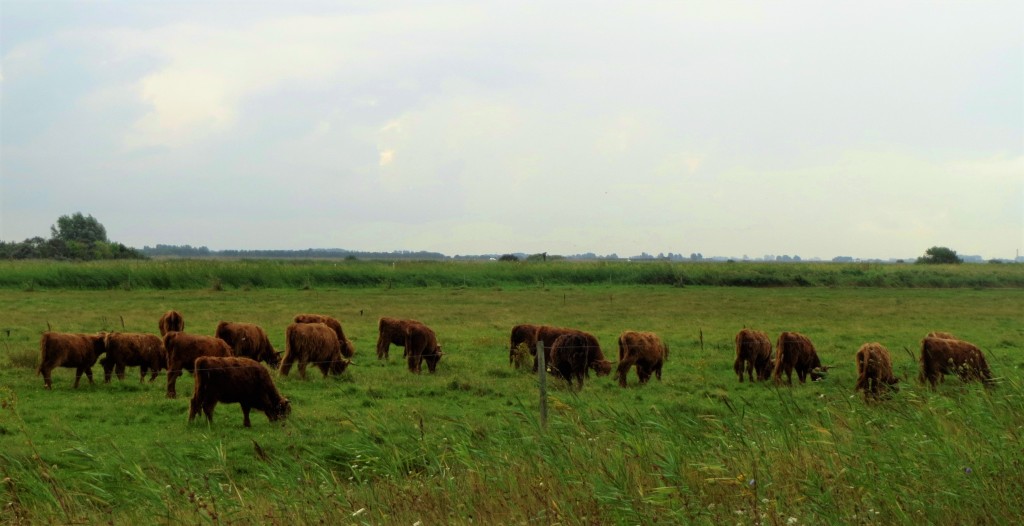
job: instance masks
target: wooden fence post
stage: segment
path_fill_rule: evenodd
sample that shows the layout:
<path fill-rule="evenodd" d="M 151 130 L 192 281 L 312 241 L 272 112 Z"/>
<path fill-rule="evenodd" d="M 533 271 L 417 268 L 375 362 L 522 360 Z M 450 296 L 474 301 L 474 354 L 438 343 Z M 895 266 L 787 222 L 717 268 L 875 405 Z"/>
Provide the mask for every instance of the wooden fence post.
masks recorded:
<path fill-rule="evenodd" d="M 539 387 L 540 403 L 540 418 L 542 430 L 546 428 L 547 414 L 547 405 L 546 382 L 547 375 L 546 370 L 546 364 L 543 341 L 538 341 L 536 350 Z"/>

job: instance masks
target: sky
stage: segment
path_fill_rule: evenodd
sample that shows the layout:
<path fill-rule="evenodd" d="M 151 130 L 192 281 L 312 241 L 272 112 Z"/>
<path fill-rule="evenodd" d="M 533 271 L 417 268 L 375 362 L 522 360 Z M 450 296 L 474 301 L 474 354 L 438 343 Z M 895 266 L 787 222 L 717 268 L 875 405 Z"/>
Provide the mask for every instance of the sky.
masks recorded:
<path fill-rule="evenodd" d="M 1024 2 L 1002 2 L 442 1 L 438 2 L 102 1 L 0 1 L 0 241 L 46 236 L 58 217 L 82 211 L 102 222 L 110 239 L 138 248 L 160 244 L 207 246 L 213 250 L 336 248 L 367 251 L 426 250 L 453 255 L 503 253 L 599 254 L 698 253 L 708 256 L 913 257 L 936 245 L 987 258 L 1012 258 L 1024 249 Z"/>

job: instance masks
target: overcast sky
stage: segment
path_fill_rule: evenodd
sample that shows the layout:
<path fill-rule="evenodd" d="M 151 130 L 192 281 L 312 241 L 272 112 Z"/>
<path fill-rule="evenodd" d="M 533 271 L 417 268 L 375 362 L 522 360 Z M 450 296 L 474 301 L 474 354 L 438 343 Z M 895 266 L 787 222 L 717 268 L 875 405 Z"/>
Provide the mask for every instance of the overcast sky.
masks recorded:
<path fill-rule="evenodd" d="M 11 242 L 48 234 L 57 217 L 79 211 L 104 223 L 110 238 L 128 245 L 187 244 L 215 249 L 328 248 L 440 251 L 449 255 L 516 252 L 651 254 L 850 256 L 865 258 L 912 257 L 935 245 L 948 246 L 962 254 L 1013 258 L 1024 246 L 1024 2 L 992 2 L 315 2 L 0 1 L 0 239 Z"/>

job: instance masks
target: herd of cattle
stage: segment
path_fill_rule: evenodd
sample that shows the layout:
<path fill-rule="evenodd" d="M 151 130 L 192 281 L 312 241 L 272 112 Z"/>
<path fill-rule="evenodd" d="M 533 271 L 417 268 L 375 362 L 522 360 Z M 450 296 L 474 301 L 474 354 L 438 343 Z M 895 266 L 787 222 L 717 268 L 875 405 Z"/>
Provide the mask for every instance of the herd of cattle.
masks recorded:
<path fill-rule="evenodd" d="M 104 382 L 109 382 L 113 373 L 123 381 L 126 367 L 138 365 L 142 382 L 148 373 L 152 382 L 161 369 L 167 369 L 167 397 L 176 398 L 175 382 L 185 369 L 196 378 L 188 416 L 191 422 L 201 409 L 210 422 L 216 403 L 240 403 L 246 428 L 250 426 L 250 409 L 262 410 L 272 422 L 290 413 L 290 403 L 278 391 L 263 361 L 286 377 L 295 363 L 302 379 L 309 364 L 317 366 L 324 376 L 345 372 L 356 350 L 334 317 L 316 314 L 298 314 L 286 330 L 286 349 L 283 354 L 273 348 L 265 331 L 257 324 L 220 321 L 213 337 L 186 333 L 183 315 L 173 310 L 162 315 L 158 324 L 160 334 L 102 332 L 95 334 L 44 332 L 40 340 L 41 358 L 37 373 L 43 376 L 45 389 L 52 388 L 51 371 L 57 367 L 76 368 L 74 387 L 78 387 L 83 372 L 92 384 L 92 367 L 98 359 L 104 370 Z M 582 330 L 543 325 L 520 324 L 511 328 L 509 364 L 518 367 L 531 355 L 535 372 L 542 354 L 547 370 L 582 388 L 584 377 L 592 370 L 599 376 L 611 374 L 613 363 L 605 358 L 596 337 Z M 791 384 L 794 369 L 801 383 L 822 378 L 829 367 L 823 366 L 810 339 L 797 332 L 781 332 L 774 347 L 766 332 L 743 328 L 735 337 L 736 358 L 733 366 L 740 382 L 770 379 Z M 934 386 L 948 374 L 956 374 L 964 381 L 979 380 L 989 386 L 994 380 L 981 349 L 948 333 L 931 332 L 921 341 L 919 381 Z M 377 358 L 388 359 L 390 345 L 402 346 L 409 371 L 419 373 L 423 362 L 432 373 L 443 355 L 434 331 L 419 321 L 382 317 L 378 324 Z M 627 374 L 633 366 L 642 385 L 654 374 L 659 380 L 670 350 L 656 333 L 625 331 L 619 336 L 616 378 L 621 387 L 627 386 Z M 898 389 L 889 351 L 879 343 L 866 343 L 855 354 L 858 377 L 854 390 L 863 391 L 867 400 Z"/>

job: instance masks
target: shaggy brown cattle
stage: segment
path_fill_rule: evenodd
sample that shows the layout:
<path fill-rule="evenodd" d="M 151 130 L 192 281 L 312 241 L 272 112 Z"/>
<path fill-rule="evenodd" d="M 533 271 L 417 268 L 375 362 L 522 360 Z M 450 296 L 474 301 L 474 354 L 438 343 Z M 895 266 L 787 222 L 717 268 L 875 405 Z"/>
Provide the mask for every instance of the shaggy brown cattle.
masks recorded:
<path fill-rule="evenodd" d="M 321 323 L 325 324 L 333 329 L 342 345 L 341 351 L 343 356 L 348 359 L 353 358 L 355 350 L 351 341 L 347 338 L 339 321 L 333 317 L 317 314 L 297 314 L 293 321 L 296 323 Z"/>
<path fill-rule="evenodd" d="M 274 368 L 278 367 L 280 360 L 279 353 L 275 351 L 265 331 L 260 326 L 250 323 L 220 321 L 215 331 L 215 336 L 223 340 L 232 348 L 234 357 L 247 357 L 257 361 L 262 361 Z"/>
<path fill-rule="evenodd" d="M 956 374 L 964 381 L 980 380 L 987 386 L 992 384 L 993 378 L 985 357 L 981 350 L 969 342 L 952 339 L 927 337 L 922 340 L 919 381 L 923 383 L 927 380 L 934 390 L 938 381 L 943 381 L 946 374 Z"/>
<path fill-rule="evenodd" d="M 431 373 L 435 372 L 438 363 L 442 356 L 441 347 L 437 342 L 435 332 L 421 322 L 407 325 L 406 338 L 404 345 L 409 371 L 417 373 L 421 372 L 422 361 L 427 361 L 428 371 Z"/>
<path fill-rule="evenodd" d="M 888 389 L 898 391 L 898 380 L 893 373 L 890 352 L 878 342 L 862 344 L 855 356 L 858 375 L 858 379 L 855 386 L 855 391 L 863 390 L 865 399 L 878 398 Z"/>
<path fill-rule="evenodd" d="M 551 349 L 556 339 L 560 336 L 565 334 L 580 333 L 588 341 L 588 346 L 596 350 L 599 355 L 601 352 L 600 345 L 597 339 L 589 333 L 575 329 L 543 325 L 538 328 L 537 335 L 537 340 L 543 342 L 546 363 L 550 364 L 552 359 L 551 354 Z M 537 358 L 535 355 L 533 370 L 536 372 L 537 368 Z"/>
<path fill-rule="evenodd" d="M 216 403 L 240 403 L 244 418 L 243 427 L 251 427 L 249 413 L 252 408 L 264 412 L 270 421 L 275 421 L 288 415 L 291 409 L 289 400 L 281 395 L 276 388 L 268 370 L 257 361 L 243 357 L 218 357 L 204 356 L 196 359 L 194 393 L 190 402 L 189 423 L 202 410 L 211 424 Z"/>
<path fill-rule="evenodd" d="M 408 319 L 401 319 L 386 317 L 381 317 L 378 324 L 379 336 L 377 343 L 377 353 L 378 359 L 387 359 L 389 354 L 390 345 L 405 346 L 408 331 L 411 326 L 417 325 L 424 326 L 420 321 Z M 408 357 L 408 348 L 403 353 L 403 357 Z"/>
<path fill-rule="evenodd" d="M 114 332 L 106 334 L 104 344 L 107 354 L 99 361 L 104 370 L 104 383 L 110 383 L 112 372 L 116 372 L 118 379 L 123 381 L 125 376 L 125 367 L 130 366 L 140 366 L 140 382 L 144 380 L 147 372 L 151 372 L 150 383 L 154 380 L 161 369 L 166 368 L 167 364 L 166 352 L 161 338 L 153 334 L 143 333 L 121 333 Z"/>
<path fill-rule="evenodd" d="M 519 344 L 525 344 L 531 356 L 536 354 L 537 333 L 540 326 L 529 324 L 520 324 L 513 327 L 511 331 L 510 340 L 510 350 L 509 352 L 510 364 L 518 368 L 520 363 L 515 359 L 518 353 Z"/>
<path fill-rule="evenodd" d="M 761 331 L 744 328 L 735 335 L 736 359 L 734 363 L 734 370 L 738 377 L 740 382 L 744 381 L 745 372 L 752 383 L 754 380 L 754 371 L 757 371 L 757 380 L 767 380 L 771 375 L 773 366 L 772 359 L 772 344 L 767 334 Z"/>
<path fill-rule="evenodd" d="M 78 387 L 81 375 L 85 373 L 90 383 L 94 383 L 91 367 L 95 364 L 100 354 L 105 353 L 104 338 L 104 333 L 88 334 L 44 332 L 40 341 L 41 361 L 36 373 L 42 375 L 44 380 L 44 386 L 47 390 L 52 388 L 51 372 L 55 367 L 76 368 L 74 387 Z"/>
<path fill-rule="evenodd" d="M 593 369 L 600 376 L 609 374 L 611 370 L 611 362 L 605 359 L 599 347 L 595 347 L 585 333 L 581 331 L 574 331 L 558 336 L 552 344 L 551 353 L 551 371 L 557 374 L 566 380 L 571 388 L 573 378 L 575 378 L 579 389 L 582 389 L 584 376 L 588 374 L 588 368 Z"/>
<path fill-rule="evenodd" d="M 806 336 L 795 332 L 782 332 L 777 341 L 776 358 L 773 376 L 776 382 L 781 382 L 781 374 L 785 372 L 788 384 L 791 384 L 791 375 L 795 368 L 801 383 L 805 382 L 807 376 L 810 376 L 812 381 L 817 381 L 823 377 L 828 368 L 821 365 L 820 360 L 812 343 Z"/>
<path fill-rule="evenodd" d="M 180 332 L 184 331 L 185 326 L 183 318 L 181 314 L 173 309 L 164 313 L 161 317 L 158 324 L 161 337 L 172 331 Z"/>
<path fill-rule="evenodd" d="M 176 379 L 182 375 L 182 369 L 194 373 L 194 361 L 201 356 L 214 356 L 223 357 L 232 356 L 232 349 L 227 343 L 218 338 L 173 331 L 164 335 L 163 343 L 167 353 L 168 367 L 166 397 L 171 398 L 176 398 Z"/>
<path fill-rule="evenodd" d="M 327 325 L 322 323 L 291 323 L 286 330 L 286 351 L 279 368 L 280 374 L 285 376 L 289 374 L 292 364 L 297 362 L 299 375 L 302 380 L 306 378 L 305 370 L 307 365 L 311 363 L 317 366 L 325 377 L 329 374 L 341 374 L 350 363 L 342 355 L 340 342 L 335 331 Z"/>
<path fill-rule="evenodd" d="M 958 338 L 951 333 L 947 332 L 939 331 L 932 331 L 927 334 L 926 337 L 930 337 L 943 339 L 958 340 Z"/>
<path fill-rule="evenodd" d="M 617 375 L 620 386 L 627 387 L 626 376 L 631 366 L 635 365 L 640 384 L 645 384 L 654 373 L 660 382 L 662 367 L 668 356 L 669 350 L 667 345 L 663 343 L 659 336 L 651 332 L 626 331 L 620 334 L 618 341 L 619 349 Z"/>

